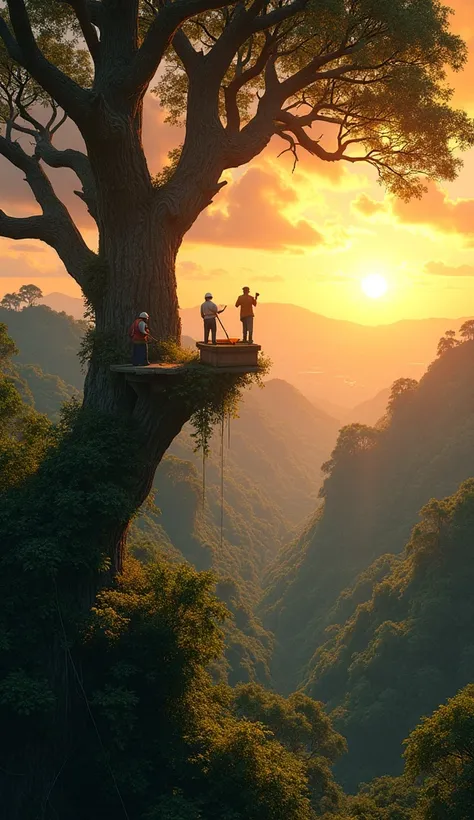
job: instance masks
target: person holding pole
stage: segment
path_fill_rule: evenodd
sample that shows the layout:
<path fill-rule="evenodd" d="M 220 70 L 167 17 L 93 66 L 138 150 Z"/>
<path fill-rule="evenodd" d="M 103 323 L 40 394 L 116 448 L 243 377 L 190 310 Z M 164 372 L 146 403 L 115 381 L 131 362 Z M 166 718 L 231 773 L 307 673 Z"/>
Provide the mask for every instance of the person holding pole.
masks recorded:
<path fill-rule="evenodd" d="M 240 318 L 243 328 L 243 334 L 242 339 L 243 343 L 253 344 L 253 331 L 254 313 L 253 309 L 257 304 L 257 300 L 260 294 L 256 292 L 255 297 L 250 295 L 250 287 L 244 287 L 242 295 L 238 297 L 235 307 L 240 307 Z"/>
<path fill-rule="evenodd" d="M 222 313 L 226 307 L 225 305 L 220 311 L 216 304 L 212 301 L 213 297 L 211 293 L 205 293 L 205 300 L 202 304 L 200 309 L 204 327 L 204 343 L 209 344 L 209 334 L 211 337 L 213 346 L 217 344 L 216 337 L 217 326 L 216 321 L 218 314 Z"/>

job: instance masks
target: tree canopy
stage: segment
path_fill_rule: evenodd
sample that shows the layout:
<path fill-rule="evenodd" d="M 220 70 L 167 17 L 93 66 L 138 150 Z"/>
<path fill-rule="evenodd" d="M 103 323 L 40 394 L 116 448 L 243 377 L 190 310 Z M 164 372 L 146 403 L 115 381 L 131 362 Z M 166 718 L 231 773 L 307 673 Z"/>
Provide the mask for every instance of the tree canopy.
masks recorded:
<path fill-rule="evenodd" d="M 33 284 L 21 286 L 18 292 L 10 293 L 6 293 L 0 302 L 0 307 L 6 308 L 8 310 L 19 310 L 22 304 L 26 307 L 30 307 L 36 305 L 43 295 L 43 294 L 40 288 Z"/>
<path fill-rule="evenodd" d="M 22 170 L 43 213 L 38 216 L 12 218 L 1 213 L 0 234 L 15 238 L 38 237 L 55 247 L 69 271 L 88 290 L 88 266 L 94 261 L 49 182 L 41 164 L 73 169 L 82 184 L 77 192 L 102 229 L 97 174 L 84 153 L 75 149 L 58 150 L 52 141 L 67 116 L 77 124 L 89 150 L 91 140 L 110 137 L 111 118 L 134 117 L 150 84 L 158 77 L 155 89 L 173 122 L 186 122 L 183 151 L 174 151 L 169 172 L 159 178 L 159 187 L 168 189 L 169 199 L 185 186 L 179 202 L 186 207 L 188 228 L 218 188 L 222 170 L 248 163 L 276 135 L 296 158 L 300 148 L 325 161 L 365 162 L 375 167 L 380 179 L 391 190 L 404 197 L 421 194 L 424 178 L 453 179 L 461 163 L 455 149 L 464 149 L 474 142 L 474 129 L 466 114 L 451 107 L 452 92 L 447 82 L 447 69 L 460 70 L 466 61 L 466 46 L 450 29 L 450 10 L 437 0 L 379 0 L 287 0 L 275 3 L 210 0 L 182 0 L 155 5 L 147 0 L 124 5 L 114 0 L 75 0 L 59 5 L 51 0 L 9 0 L 0 20 L 0 119 L 3 123 L 0 154 Z M 202 157 L 205 150 L 207 162 L 194 182 L 189 178 L 192 151 Z M 34 138 L 33 156 L 16 139 L 23 134 Z M 318 136 L 322 128 L 328 139 Z"/>
<path fill-rule="evenodd" d="M 474 685 L 470 684 L 447 702 L 439 707 L 430 717 L 424 718 L 407 740 L 405 753 L 407 774 L 414 780 L 423 781 L 419 812 L 415 816 L 421 820 L 462 820 L 473 815 L 474 809 Z"/>

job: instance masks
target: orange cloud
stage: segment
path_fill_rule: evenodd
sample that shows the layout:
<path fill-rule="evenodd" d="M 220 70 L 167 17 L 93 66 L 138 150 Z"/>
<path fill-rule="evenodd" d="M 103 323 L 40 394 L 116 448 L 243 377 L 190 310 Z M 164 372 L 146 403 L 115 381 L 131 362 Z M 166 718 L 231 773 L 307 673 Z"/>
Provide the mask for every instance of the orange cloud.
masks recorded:
<path fill-rule="evenodd" d="M 452 199 L 433 182 L 428 182 L 427 187 L 427 193 L 420 199 L 413 199 L 407 202 L 391 197 L 381 201 L 374 200 L 369 195 L 362 193 L 351 203 L 352 209 L 366 218 L 371 219 L 382 213 L 390 214 L 398 223 L 405 225 L 417 225 L 429 227 L 447 234 L 458 234 L 465 237 L 471 242 L 474 237 L 474 199 Z"/>
<path fill-rule="evenodd" d="M 442 262 L 430 261 L 424 265 L 424 272 L 431 275 L 449 277 L 474 277 L 474 266 L 466 264 L 459 266 L 449 266 Z"/>
<path fill-rule="evenodd" d="M 285 208 L 298 203 L 298 196 L 295 190 L 286 184 L 278 177 L 258 167 L 251 167 L 238 181 L 231 183 L 227 192 L 218 205 L 225 205 L 226 212 L 215 209 L 205 211 L 199 218 L 187 236 L 189 242 L 271 250 L 283 250 L 290 247 L 296 248 L 317 246 L 324 243 L 324 238 L 308 219 L 302 217 L 295 222 L 290 221 L 281 211 Z"/>
<path fill-rule="evenodd" d="M 353 209 L 361 214 L 365 217 L 371 218 L 378 213 L 385 212 L 387 211 L 387 203 L 383 201 L 377 201 L 373 199 L 368 195 L 362 192 L 351 204 Z"/>
<path fill-rule="evenodd" d="M 471 0 L 451 0 L 448 5 L 454 10 L 454 14 L 452 18 L 451 27 L 453 33 L 460 35 L 468 45 L 468 60 L 464 71 L 457 73 L 449 72 L 449 81 L 455 89 L 455 101 L 457 105 L 464 105 L 471 106 L 474 101 L 474 97 L 473 93 L 474 87 L 474 20 Z"/>
<path fill-rule="evenodd" d="M 177 273 L 178 279 L 187 279 L 192 281 L 207 280 L 216 278 L 223 276 L 228 275 L 228 271 L 222 268 L 215 268 L 207 270 L 200 264 L 193 261 L 185 260 L 183 261 L 178 261 L 177 268 Z"/>
<path fill-rule="evenodd" d="M 34 280 L 40 278 L 54 278 L 64 276 L 64 269 L 54 251 L 39 243 L 17 241 L 13 246 L 10 240 L 0 238 L 0 279 L 29 279 Z"/>
<path fill-rule="evenodd" d="M 474 237 L 474 199 L 459 199 L 453 200 L 433 183 L 429 183 L 427 193 L 419 200 L 413 200 L 407 203 L 400 200 L 392 200 L 392 212 L 399 221 L 406 224 L 417 224 L 430 226 L 446 233 L 455 233 L 470 237 Z"/>

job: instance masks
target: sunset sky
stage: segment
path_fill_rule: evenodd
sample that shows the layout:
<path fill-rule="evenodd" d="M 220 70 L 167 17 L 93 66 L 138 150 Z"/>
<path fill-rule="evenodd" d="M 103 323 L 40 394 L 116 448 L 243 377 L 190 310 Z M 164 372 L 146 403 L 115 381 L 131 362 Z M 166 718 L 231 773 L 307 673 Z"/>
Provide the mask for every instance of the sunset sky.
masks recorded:
<path fill-rule="evenodd" d="M 387 323 L 402 319 L 441 316 L 456 317 L 474 314 L 474 150 L 464 155 L 464 167 L 457 181 L 437 187 L 431 183 L 424 199 L 406 204 L 391 199 L 376 182 L 375 173 L 369 167 L 324 163 L 305 154 L 293 175 L 291 156 L 276 157 L 284 146 L 277 140 L 250 165 L 228 174 L 229 184 L 194 226 L 180 252 L 178 262 L 179 297 L 182 308 L 197 305 L 209 289 L 219 303 L 233 303 L 243 284 L 260 291 L 263 301 L 299 304 L 327 316 L 369 324 Z M 21 284 L 34 282 L 45 292 L 58 291 L 75 296 L 81 293 L 53 252 L 41 243 L 0 239 L 0 293 L 17 289 Z M 467 40 L 472 55 L 466 70 L 453 78 L 456 104 L 474 114 L 474 18 L 471 0 L 450 0 L 454 8 L 453 29 Z M 146 102 L 145 139 L 150 169 L 156 173 L 165 163 L 168 150 L 183 140 L 180 132 L 163 124 L 163 114 L 156 99 L 150 96 Z M 0 207 L 11 215 L 28 215 L 37 211 L 20 173 L 1 158 Z M 95 233 L 81 202 L 73 195 L 74 175 L 62 170 L 52 177 L 92 247 L 95 242 Z M 370 299 L 361 289 L 361 279 L 378 273 L 387 279 L 388 292 L 379 299 Z M 65 125 L 57 144 L 80 144 L 72 128 Z"/>

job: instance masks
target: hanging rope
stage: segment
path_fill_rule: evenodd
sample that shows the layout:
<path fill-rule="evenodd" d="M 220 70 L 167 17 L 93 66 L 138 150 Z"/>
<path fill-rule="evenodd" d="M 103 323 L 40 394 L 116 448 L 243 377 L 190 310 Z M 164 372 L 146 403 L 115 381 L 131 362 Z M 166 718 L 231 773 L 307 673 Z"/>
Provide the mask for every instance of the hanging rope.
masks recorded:
<path fill-rule="evenodd" d="M 206 455 L 205 448 L 203 445 L 202 450 L 202 508 L 204 511 L 205 507 L 206 483 Z"/>
<path fill-rule="evenodd" d="M 224 515 L 224 443 L 225 421 L 224 407 L 223 407 L 221 417 L 221 479 L 220 496 L 221 494 L 220 503 L 220 547 L 222 550 L 223 544 Z"/>

